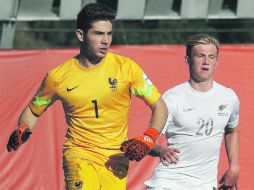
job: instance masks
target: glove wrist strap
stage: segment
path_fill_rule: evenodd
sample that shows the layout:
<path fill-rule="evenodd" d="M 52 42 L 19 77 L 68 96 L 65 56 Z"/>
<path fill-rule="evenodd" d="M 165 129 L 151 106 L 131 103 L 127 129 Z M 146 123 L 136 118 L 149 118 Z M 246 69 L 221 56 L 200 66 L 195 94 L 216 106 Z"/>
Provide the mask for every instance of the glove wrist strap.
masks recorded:
<path fill-rule="evenodd" d="M 159 137 L 159 133 L 160 135 L 159 131 L 154 128 L 148 128 L 143 134 L 148 136 L 152 138 L 154 141 L 155 142 Z"/>
<path fill-rule="evenodd" d="M 27 124 L 23 123 L 22 122 L 19 126 L 19 130 L 23 132 L 24 131 L 28 129 L 30 132 L 29 126 Z"/>

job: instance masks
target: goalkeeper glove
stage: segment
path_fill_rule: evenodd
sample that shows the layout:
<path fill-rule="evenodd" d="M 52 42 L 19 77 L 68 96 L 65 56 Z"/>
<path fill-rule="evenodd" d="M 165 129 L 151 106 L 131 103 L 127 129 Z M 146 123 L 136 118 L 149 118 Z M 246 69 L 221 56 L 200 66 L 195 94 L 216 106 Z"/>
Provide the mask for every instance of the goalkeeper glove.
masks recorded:
<path fill-rule="evenodd" d="M 28 127 L 28 125 L 26 124 L 21 124 L 19 127 L 19 128 L 12 132 L 12 133 L 9 138 L 8 145 L 7 143 L 7 148 L 8 152 L 11 152 L 12 150 L 16 151 L 19 147 L 29 139 L 29 137 L 32 133 Z"/>
<path fill-rule="evenodd" d="M 156 138 L 157 140 L 159 136 L 159 132 L 154 128 L 148 128 L 144 133 L 144 134 L 145 135 L 130 139 L 122 143 L 120 149 L 121 151 L 125 152 L 125 156 L 127 156 L 131 161 L 134 160 L 139 161 L 145 157 L 154 146 L 155 144 Z"/>

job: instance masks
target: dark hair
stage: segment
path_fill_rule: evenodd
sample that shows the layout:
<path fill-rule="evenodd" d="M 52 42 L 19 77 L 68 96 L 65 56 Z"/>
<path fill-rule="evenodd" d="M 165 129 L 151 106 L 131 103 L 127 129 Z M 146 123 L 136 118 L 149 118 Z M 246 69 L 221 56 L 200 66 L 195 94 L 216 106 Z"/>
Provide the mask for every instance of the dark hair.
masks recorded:
<path fill-rule="evenodd" d="M 191 56 L 191 52 L 194 46 L 197 45 L 203 44 L 204 45 L 212 44 L 216 47 L 217 51 L 217 55 L 219 52 L 219 42 L 214 36 L 206 34 L 195 34 L 197 35 L 193 35 L 188 38 L 186 42 L 186 54 L 187 56 Z"/>
<path fill-rule="evenodd" d="M 77 18 L 77 29 L 82 29 L 80 30 L 87 31 L 90 27 L 91 29 L 91 24 L 96 21 L 103 20 L 109 20 L 110 22 L 114 22 L 112 21 L 115 20 L 116 14 L 114 10 L 105 5 L 97 3 L 90 3 L 86 5 L 85 5 L 82 10 L 78 13 Z"/>

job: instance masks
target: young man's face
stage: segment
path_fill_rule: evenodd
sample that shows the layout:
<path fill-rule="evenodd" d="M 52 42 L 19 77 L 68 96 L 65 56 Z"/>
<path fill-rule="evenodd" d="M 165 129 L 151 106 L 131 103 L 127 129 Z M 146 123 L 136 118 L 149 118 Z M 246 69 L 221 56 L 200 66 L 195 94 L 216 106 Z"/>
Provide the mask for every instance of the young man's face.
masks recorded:
<path fill-rule="evenodd" d="M 109 49 L 112 41 L 112 23 L 109 21 L 97 21 L 91 24 L 92 27 L 86 32 L 88 33 L 84 33 L 83 39 L 84 47 L 86 48 L 86 52 L 90 55 L 94 56 L 98 58 L 104 58 Z"/>
<path fill-rule="evenodd" d="M 213 76 L 217 63 L 217 58 L 218 54 L 216 46 L 212 44 L 207 44 L 209 45 L 195 45 L 192 50 L 191 55 L 192 56 L 187 58 L 187 59 L 190 69 L 191 78 L 195 81 L 198 82 L 203 82 L 207 81 L 212 80 Z"/>

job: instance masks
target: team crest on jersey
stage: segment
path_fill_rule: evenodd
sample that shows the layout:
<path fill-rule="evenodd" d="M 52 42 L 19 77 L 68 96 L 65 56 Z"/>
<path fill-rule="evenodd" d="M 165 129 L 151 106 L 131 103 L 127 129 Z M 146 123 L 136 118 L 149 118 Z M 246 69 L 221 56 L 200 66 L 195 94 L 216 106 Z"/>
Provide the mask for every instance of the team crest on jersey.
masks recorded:
<path fill-rule="evenodd" d="M 117 90 L 117 86 L 118 82 L 117 79 L 114 79 L 110 78 L 108 79 L 109 85 L 109 89 L 110 87 L 112 91 L 116 91 Z"/>
<path fill-rule="evenodd" d="M 227 106 L 227 104 L 223 105 L 220 105 L 219 107 L 219 111 L 223 111 Z"/>
<path fill-rule="evenodd" d="M 221 116 L 227 116 L 228 114 L 228 113 L 225 109 L 227 106 L 227 104 L 223 105 L 220 105 L 218 108 L 218 115 Z"/>

